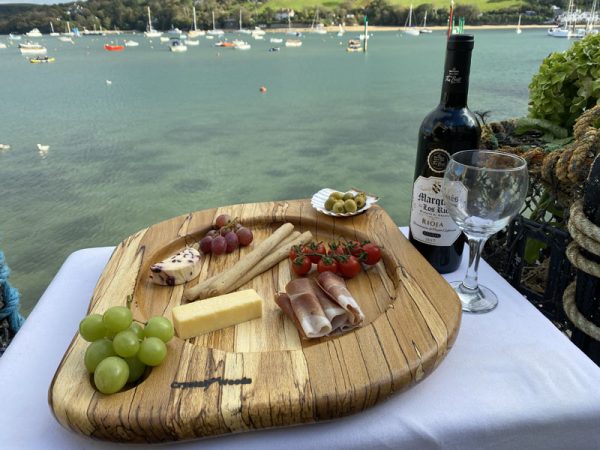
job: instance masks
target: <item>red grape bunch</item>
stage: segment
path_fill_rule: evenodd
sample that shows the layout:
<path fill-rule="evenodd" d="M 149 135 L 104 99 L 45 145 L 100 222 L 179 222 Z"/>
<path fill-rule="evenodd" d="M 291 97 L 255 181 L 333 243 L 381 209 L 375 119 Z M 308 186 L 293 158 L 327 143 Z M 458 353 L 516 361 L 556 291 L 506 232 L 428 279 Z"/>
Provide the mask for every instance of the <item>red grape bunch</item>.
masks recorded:
<path fill-rule="evenodd" d="M 215 255 L 219 255 L 233 252 L 241 246 L 248 246 L 253 240 L 253 236 L 252 231 L 248 228 L 243 226 L 239 223 L 237 218 L 233 219 L 227 214 L 221 214 L 216 219 L 212 229 L 199 241 L 200 249 L 203 253 L 207 254 L 211 253 Z"/>

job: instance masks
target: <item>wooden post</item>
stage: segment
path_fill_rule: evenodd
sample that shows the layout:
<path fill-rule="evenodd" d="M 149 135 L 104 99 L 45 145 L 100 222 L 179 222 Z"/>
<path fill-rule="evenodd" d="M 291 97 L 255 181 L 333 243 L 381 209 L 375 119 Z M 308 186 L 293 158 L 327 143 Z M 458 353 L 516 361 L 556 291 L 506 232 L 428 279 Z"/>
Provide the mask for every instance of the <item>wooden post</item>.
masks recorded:
<path fill-rule="evenodd" d="M 363 48 L 363 52 L 366 53 L 368 49 L 368 19 L 366 15 L 364 17 L 364 33 Z"/>
<path fill-rule="evenodd" d="M 600 326 L 600 279 L 586 273 L 581 270 L 577 270 L 577 278 L 575 302 L 578 309 L 586 318 L 597 326 Z M 584 195 L 584 213 L 589 220 L 596 225 L 600 227 L 600 156 L 597 156 L 593 163 L 585 186 Z M 591 358 L 596 364 L 600 365 L 600 342 L 595 340 L 575 327 L 572 337 L 572 342 Z M 582 249 L 582 254 L 590 260 L 600 264 L 600 257 Z"/>

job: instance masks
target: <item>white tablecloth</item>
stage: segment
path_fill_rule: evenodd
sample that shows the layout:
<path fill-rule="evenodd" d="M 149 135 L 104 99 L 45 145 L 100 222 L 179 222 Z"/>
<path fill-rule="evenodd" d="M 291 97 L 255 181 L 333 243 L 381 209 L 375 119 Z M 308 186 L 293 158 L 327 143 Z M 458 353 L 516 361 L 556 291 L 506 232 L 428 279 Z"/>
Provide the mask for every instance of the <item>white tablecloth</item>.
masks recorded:
<path fill-rule="evenodd" d="M 480 280 L 499 294 L 500 302 L 497 309 L 485 315 L 465 315 L 454 347 L 436 370 L 417 385 L 362 413 L 327 422 L 226 436 L 175 444 L 176 448 L 333 449 L 399 448 L 407 449 L 600 449 L 600 370 L 545 318 L 486 264 L 482 263 Z M 98 277 L 111 254 L 112 248 L 93 248 L 78 251 L 70 255 L 6 352 L 0 359 L 0 400 L 3 404 L 0 422 L 0 449 L 98 449 L 113 448 L 114 444 L 83 437 L 61 427 L 53 417 L 47 402 L 47 391 L 54 373 L 86 310 Z M 465 261 L 460 272 L 446 276 L 454 281 L 464 273 Z M 142 448 L 124 444 L 118 448 Z"/>

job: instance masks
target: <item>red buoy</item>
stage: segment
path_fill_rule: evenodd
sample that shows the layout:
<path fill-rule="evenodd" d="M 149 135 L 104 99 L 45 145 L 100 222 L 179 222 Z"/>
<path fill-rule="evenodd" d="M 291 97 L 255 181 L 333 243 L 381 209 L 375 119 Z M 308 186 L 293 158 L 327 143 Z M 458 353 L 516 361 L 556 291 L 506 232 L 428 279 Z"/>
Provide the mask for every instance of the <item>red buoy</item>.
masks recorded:
<path fill-rule="evenodd" d="M 259 89 L 259 90 L 261 93 L 265 93 L 267 92 L 267 88 L 265 86 L 261 86 Z"/>

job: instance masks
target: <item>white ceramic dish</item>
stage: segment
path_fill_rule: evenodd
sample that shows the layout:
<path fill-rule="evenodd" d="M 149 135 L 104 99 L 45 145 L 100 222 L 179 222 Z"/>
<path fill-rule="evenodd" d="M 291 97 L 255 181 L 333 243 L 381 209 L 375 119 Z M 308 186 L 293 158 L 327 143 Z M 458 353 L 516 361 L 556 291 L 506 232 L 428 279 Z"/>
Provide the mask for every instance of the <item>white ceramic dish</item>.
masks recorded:
<path fill-rule="evenodd" d="M 326 209 L 325 206 L 325 201 L 329 198 L 330 194 L 337 191 L 340 192 L 351 192 L 356 195 L 360 192 L 352 189 L 348 191 L 341 191 L 329 188 L 324 188 L 314 194 L 311 200 L 311 205 L 318 211 L 324 214 L 335 217 L 348 217 L 357 215 L 363 213 L 379 200 L 379 198 L 367 194 L 366 202 L 364 206 L 356 211 L 351 213 L 335 213 Z"/>

